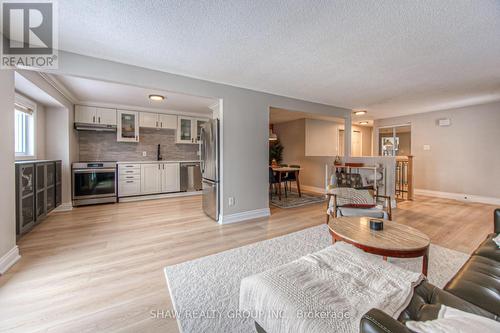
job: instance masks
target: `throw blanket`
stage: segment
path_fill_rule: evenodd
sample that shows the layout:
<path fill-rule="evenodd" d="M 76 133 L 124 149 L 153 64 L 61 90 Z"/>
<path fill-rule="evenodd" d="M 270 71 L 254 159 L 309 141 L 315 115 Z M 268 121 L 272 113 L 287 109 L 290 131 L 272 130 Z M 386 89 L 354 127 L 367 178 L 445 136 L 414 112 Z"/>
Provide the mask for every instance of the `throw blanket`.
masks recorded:
<path fill-rule="evenodd" d="M 360 319 L 369 309 L 377 307 L 396 319 L 409 303 L 413 294 L 413 288 L 424 278 L 421 274 L 408 271 L 382 260 L 380 256 L 371 255 L 344 242 L 337 242 L 332 246 L 289 263 L 243 279 L 240 290 L 240 310 L 243 315 L 253 317 L 268 333 L 283 332 L 358 332 Z"/>

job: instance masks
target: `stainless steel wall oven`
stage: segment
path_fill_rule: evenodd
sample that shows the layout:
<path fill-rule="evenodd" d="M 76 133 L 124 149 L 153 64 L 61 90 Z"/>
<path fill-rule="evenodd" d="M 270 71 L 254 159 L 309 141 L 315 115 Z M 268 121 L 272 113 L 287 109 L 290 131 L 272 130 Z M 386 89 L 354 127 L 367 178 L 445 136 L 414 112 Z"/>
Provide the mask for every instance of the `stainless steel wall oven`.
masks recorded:
<path fill-rule="evenodd" d="M 77 206 L 104 203 L 111 203 L 117 201 L 117 166 L 116 162 L 79 162 L 72 165 L 72 194 L 73 206 Z"/>

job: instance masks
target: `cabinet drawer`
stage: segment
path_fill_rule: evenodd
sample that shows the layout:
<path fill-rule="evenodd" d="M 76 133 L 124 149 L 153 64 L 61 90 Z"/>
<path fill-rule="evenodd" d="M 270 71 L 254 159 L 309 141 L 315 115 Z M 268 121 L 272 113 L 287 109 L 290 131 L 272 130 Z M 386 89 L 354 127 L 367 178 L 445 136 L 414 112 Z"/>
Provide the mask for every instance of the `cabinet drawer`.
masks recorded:
<path fill-rule="evenodd" d="M 133 167 L 127 168 L 122 168 L 120 165 L 119 170 L 119 175 L 140 175 L 140 166 L 136 168 L 131 168 Z"/>
<path fill-rule="evenodd" d="M 140 169 L 141 165 L 139 164 L 119 164 L 119 170 L 134 169 Z"/>
<path fill-rule="evenodd" d="M 140 180 L 120 180 L 118 184 L 118 189 L 119 197 L 136 195 L 140 194 L 141 185 L 140 184 Z"/>
<path fill-rule="evenodd" d="M 120 174 L 119 177 L 119 181 L 135 180 L 139 180 L 140 182 L 141 176 L 140 178 L 140 173 L 138 174 Z"/>

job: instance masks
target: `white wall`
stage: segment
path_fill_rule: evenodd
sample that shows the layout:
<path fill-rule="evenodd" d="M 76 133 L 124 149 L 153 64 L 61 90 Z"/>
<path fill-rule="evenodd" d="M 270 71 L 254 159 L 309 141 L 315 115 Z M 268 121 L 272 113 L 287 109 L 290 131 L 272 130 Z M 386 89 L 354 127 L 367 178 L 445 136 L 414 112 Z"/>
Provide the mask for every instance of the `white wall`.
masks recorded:
<path fill-rule="evenodd" d="M 275 107 L 294 110 L 308 110 L 308 112 L 346 118 L 351 116 L 350 110 L 273 95 L 210 82 L 118 63 L 64 52 L 59 52 L 59 69 L 55 71 L 56 74 L 69 75 L 133 85 L 154 89 L 181 92 L 201 96 L 223 99 L 222 123 L 223 127 L 223 190 L 222 207 L 224 216 L 246 212 L 268 210 L 268 139 L 269 107 Z M 228 197 L 235 197 L 235 206 L 228 206 Z"/>
<path fill-rule="evenodd" d="M 415 188 L 431 191 L 444 192 L 489 197 L 500 198 L 500 150 L 499 146 L 500 134 L 500 102 L 492 103 L 448 110 L 380 120 L 375 121 L 374 128 L 374 151 L 378 152 L 378 127 L 411 123 L 411 153 L 414 157 L 414 170 Z M 442 118 L 448 118 L 452 121 L 450 127 L 438 127 L 436 121 Z M 430 145 L 430 150 L 424 150 L 424 145 Z"/>
<path fill-rule="evenodd" d="M 11 70 L 0 70 L 0 110 L 2 117 L 0 125 L 0 186 L 1 190 L 0 203 L 0 273 L 4 272 L 14 261 L 18 259 L 18 253 L 16 245 L 15 204 L 15 169 L 14 164 L 15 160 L 14 111 L 13 113 L 14 99 L 14 72 Z"/>

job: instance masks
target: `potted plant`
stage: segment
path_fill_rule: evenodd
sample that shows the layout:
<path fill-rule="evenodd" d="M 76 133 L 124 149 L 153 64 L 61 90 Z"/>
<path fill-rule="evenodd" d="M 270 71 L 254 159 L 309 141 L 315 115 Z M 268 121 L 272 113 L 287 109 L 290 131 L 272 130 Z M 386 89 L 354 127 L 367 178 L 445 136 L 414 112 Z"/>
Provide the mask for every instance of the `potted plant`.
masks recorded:
<path fill-rule="evenodd" d="M 276 164 L 277 164 L 281 163 L 282 159 L 283 150 L 284 148 L 279 141 L 279 140 L 274 141 L 276 142 L 270 143 L 269 150 L 269 162 L 271 166 L 274 160 Z"/>

